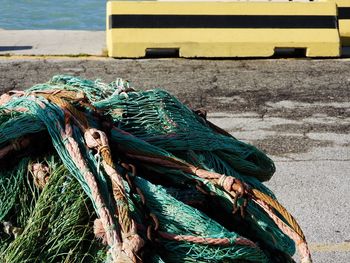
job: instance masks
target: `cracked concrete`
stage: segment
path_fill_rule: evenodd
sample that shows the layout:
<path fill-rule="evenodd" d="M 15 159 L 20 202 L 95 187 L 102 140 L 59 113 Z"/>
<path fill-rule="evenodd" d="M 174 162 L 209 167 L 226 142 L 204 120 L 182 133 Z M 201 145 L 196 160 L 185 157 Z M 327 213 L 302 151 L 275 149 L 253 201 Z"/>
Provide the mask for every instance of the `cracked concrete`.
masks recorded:
<path fill-rule="evenodd" d="M 341 244 L 350 238 L 350 204 L 350 135 L 350 60 L 344 59 L 332 60 L 287 59 L 271 60 L 262 59 L 252 60 L 206 60 L 160 59 L 121 60 L 97 58 L 26 58 L 1 57 L 0 62 L 0 88 L 2 92 L 12 89 L 25 89 L 37 83 L 46 82 L 55 74 L 69 74 L 94 79 L 99 78 L 107 83 L 119 77 L 129 80 L 135 88 L 146 89 L 161 87 L 176 95 L 183 102 L 194 108 L 205 108 L 209 111 L 208 118 L 216 124 L 227 130 L 237 138 L 255 145 L 267 152 L 276 163 L 277 172 L 268 184 L 280 200 L 295 216 L 300 223 L 311 245 L 315 262 L 350 262 L 350 249 L 339 251 L 328 249 L 318 250 L 319 244 Z"/>

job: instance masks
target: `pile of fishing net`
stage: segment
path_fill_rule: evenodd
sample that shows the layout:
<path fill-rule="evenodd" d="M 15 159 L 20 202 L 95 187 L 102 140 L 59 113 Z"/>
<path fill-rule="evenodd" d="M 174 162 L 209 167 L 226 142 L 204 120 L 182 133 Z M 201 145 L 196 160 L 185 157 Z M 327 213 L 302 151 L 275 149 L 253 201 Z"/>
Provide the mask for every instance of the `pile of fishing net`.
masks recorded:
<path fill-rule="evenodd" d="M 67 76 L 55 76 L 47 83 L 37 85 L 24 91 L 11 91 L 0 96 L 0 262 L 10 263 L 27 262 L 266 262 L 292 262 L 296 244 L 303 262 L 312 262 L 304 235 L 294 218 L 277 201 L 274 195 L 262 182 L 270 179 L 276 169 L 273 162 L 262 152 L 253 146 L 239 141 L 207 120 L 205 112 L 192 110 L 164 90 L 136 91 L 120 78 L 109 84 Z"/>

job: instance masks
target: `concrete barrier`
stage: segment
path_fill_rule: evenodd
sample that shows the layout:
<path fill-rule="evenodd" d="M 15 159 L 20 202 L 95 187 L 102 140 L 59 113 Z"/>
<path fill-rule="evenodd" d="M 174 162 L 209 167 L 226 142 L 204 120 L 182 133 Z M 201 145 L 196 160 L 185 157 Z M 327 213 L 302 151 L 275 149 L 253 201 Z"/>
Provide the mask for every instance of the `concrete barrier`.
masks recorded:
<path fill-rule="evenodd" d="M 336 2 L 338 10 L 338 15 L 339 31 L 342 45 L 345 46 L 350 46 L 350 0 L 336 0 Z"/>
<path fill-rule="evenodd" d="M 307 57 L 336 57 L 340 55 L 340 42 L 337 19 L 337 10 L 334 2 L 219 2 L 197 1 L 192 2 L 172 1 L 108 1 L 107 6 L 107 41 L 108 55 L 112 57 L 145 57 L 146 50 L 169 49 L 178 50 L 180 57 L 265 57 L 272 56 L 277 48 L 296 48 L 305 49 Z"/>

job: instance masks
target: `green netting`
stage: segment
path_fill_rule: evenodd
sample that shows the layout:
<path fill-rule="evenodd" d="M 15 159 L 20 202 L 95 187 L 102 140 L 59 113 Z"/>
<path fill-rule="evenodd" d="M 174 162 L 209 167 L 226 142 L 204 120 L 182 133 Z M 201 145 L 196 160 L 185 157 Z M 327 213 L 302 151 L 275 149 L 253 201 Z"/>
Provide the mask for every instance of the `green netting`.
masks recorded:
<path fill-rule="evenodd" d="M 275 199 L 275 195 L 261 182 L 269 179 L 275 171 L 274 163 L 263 152 L 224 133 L 163 90 L 136 91 L 130 88 L 128 83 L 119 79 L 109 84 L 72 77 L 58 75 L 47 83 L 37 85 L 23 92 L 8 93 L 0 106 L 0 215 L 0 256 L 5 263 L 26 262 L 113 262 L 118 257 L 116 247 L 120 245 L 118 238 L 126 242 L 124 216 L 118 209 L 126 208 L 135 222 L 135 229 L 144 242 L 142 251 L 136 251 L 138 259 L 148 262 L 292 262 L 291 256 L 295 253 L 295 243 L 256 201 L 249 199 L 243 218 L 239 213 L 232 215 L 233 205 L 233 196 L 212 180 L 202 178 L 183 168 L 191 166 L 240 179 L 249 187 L 256 189 Z M 37 162 L 48 164 L 50 181 L 44 183 L 44 189 L 38 186 L 28 165 Z M 105 131 L 110 147 L 89 147 L 87 132 L 92 128 Z M 159 225 L 150 238 L 150 227 L 155 227 L 150 218 L 150 213 L 157 218 Z M 118 187 L 125 188 L 126 197 L 124 201 L 117 196 Z M 282 215 L 270 209 L 287 227 L 292 227 Z M 116 187 L 115 175 L 121 176 L 121 186 Z M 109 161 L 105 154 L 107 148 L 114 159 Z M 220 240 L 221 243 L 206 243 L 210 240 Z M 242 206 L 245 201 L 239 197 L 238 204 Z M 102 221 L 103 230 L 97 226 Z M 175 239 L 188 236 L 187 240 Z M 238 243 L 246 239 L 249 243 Z M 19 231 L 16 235 L 11 229 Z"/>
<path fill-rule="evenodd" d="M 261 210 L 253 203 L 249 201 L 248 210 L 252 216 L 245 219 L 250 221 L 250 226 L 251 230 L 257 237 L 261 237 L 268 245 L 275 247 L 291 255 L 295 253 L 295 249 L 293 241 L 286 236 L 272 221 L 265 213 L 261 213 Z M 124 147 L 133 151 L 139 150 L 150 156 L 161 156 L 174 157 L 171 153 L 167 152 L 158 147 L 152 145 L 129 134 L 115 130 L 113 130 L 111 134 L 111 139 L 118 144 L 119 147 Z M 152 165 L 146 167 L 149 169 L 160 174 L 164 178 L 163 180 L 179 185 L 188 184 L 190 179 L 194 178 L 192 175 L 183 173 L 172 169 Z M 205 182 L 207 187 L 218 195 L 223 197 L 221 204 L 225 210 L 230 211 L 232 207 L 229 199 L 225 193 L 208 182 Z M 254 186 L 259 185 L 260 183 L 260 188 L 264 190 L 267 189 L 260 182 L 256 180 Z M 220 169 L 218 172 L 222 172 Z"/>
<path fill-rule="evenodd" d="M 20 190 L 20 186 L 25 177 L 24 177 L 27 171 L 27 167 L 28 161 L 23 159 L 18 165 L 18 166 L 13 169 L 2 172 L 2 176 L 0 178 L 0 192 L 4 193 L 0 197 L 0 202 L 1 206 L 0 209 L 0 221 L 4 219 L 4 218 L 16 202 L 16 198 L 18 195 Z"/>
<path fill-rule="evenodd" d="M 157 89 L 153 90 L 140 92 L 130 92 L 126 94 L 116 95 L 102 101 L 94 103 L 94 106 L 104 111 L 113 118 L 119 128 L 130 133 L 139 138 L 163 149 L 170 151 L 222 151 L 226 158 L 229 154 L 230 164 L 234 170 L 243 172 L 247 175 L 258 176 L 263 180 L 267 180 L 271 177 L 275 170 L 273 162 L 263 153 L 253 146 L 239 141 L 234 138 L 215 133 L 203 120 L 195 114 L 189 108 L 182 104 L 174 97 L 165 91 Z"/>
<path fill-rule="evenodd" d="M 248 248 L 238 245 L 234 245 L 234 241 L 240 236 L 235 233 L 230 232 L 215 221 L 196 209 L 181 202 L 167 193 L 165 189 L 160 186 L 156 186 L 141 178 L 135 177 L 135 183 L 143 192 L 147 201 L 147 208 L 158 217 L 161 231 L 169 232 L 174 234 L 183 235 L 191 235 L 206 238 L 227 238 L 231 240 L 232 245 L 225 248 L 219 246 L 209 245 L 188 244 L 187 242 L 178 242 L 162 240 L 163 246 L 167 249 L 166 253 L 169 262 L 182 262 L 190 260 L 196 260 L 196 262 L 212 262 L 233 261 L 239 259 L 243 259 L 260 262 L 268 262 L 265 255 L 259 248 Z"/>
<path fill-rule="evenodd" d="M 72 177 L 69 174 L 62 164 L 51 163 L 51 167 L 52 173 L 49 182 L 36 201 L 29 219 L 25 226 L 21 235 L 14 239 L 3 253 L 2 262 L 97 262 L 103 262 L 103 256 L 101 247 L 97 241 L 93 239 L 92 224 L 91 220 L 94 216 L 90 201 L 81 189 L 77 181 Z"/>

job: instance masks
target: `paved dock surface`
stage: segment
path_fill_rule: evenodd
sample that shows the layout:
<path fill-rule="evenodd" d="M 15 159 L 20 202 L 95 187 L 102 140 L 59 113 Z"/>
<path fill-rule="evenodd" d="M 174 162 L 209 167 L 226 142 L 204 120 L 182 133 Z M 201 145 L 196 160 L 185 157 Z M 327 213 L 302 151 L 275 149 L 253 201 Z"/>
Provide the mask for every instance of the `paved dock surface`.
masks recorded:
<path fill-rule="evenodd" d="M 69 55 L 73 56 L 80 55 L 102 55 L 105 48 L 105 31 L 81 31 L 59 30 L 4 30 L 0 29 L 0 55 Z"/>
<path fill-rule="evenodd" d="M 70 74 L 93 79 L 99 78 L 108 83 L 119 77 L 130 80 L 135 87 L 142 89 L 161 87 L 171 92 L 188 105 L 195 108 L 206 108 L 209 112 L 209 119 L 227 130 L 239 139 L 252 143 L 267 152 L 276 162 L 277 172 L 267 184 L 276 194 L 278 198 L 297 219 L 302 227 L 309 242 L 315 263 L 331 262 L 346 263 L 350 262 L 350 75 L 350 60 L 346 59 L 311 60 L 307 59 L 249 60 L 204 60 L 164 59 L 116 60 L 97 57 L 83 58 L 74 58 L 0 57 L 0 88 L 2 92 L 12 89 L 25 89 L 35 84 L 47 81 L 55 74 Z"/>

